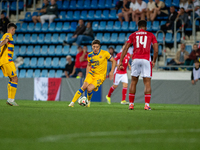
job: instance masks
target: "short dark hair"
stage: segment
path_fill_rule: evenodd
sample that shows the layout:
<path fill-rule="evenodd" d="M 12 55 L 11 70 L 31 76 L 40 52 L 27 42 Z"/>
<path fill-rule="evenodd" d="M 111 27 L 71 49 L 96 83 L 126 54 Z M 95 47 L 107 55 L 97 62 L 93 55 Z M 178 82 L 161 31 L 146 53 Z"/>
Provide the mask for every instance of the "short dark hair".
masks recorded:
<path fill-rule="evenodd" d="M 14 23 L 10 23 L 7 25 L 7 29 L 12 28 L 10 27 L 15 27 L 13 28 L 17 29 L 17 27 Z"/>
<path fill-rule="evenodd" d="M 147 22 L 144 20 L 140 20 L 138 23 L 138 27 L 146 27 L 147 26 Z"/>
<path fill-rule="evenodd" d="M 108 49 L 112 49 L 114 52 L 114 48 L 113 47 L 109 47 Z"/>
<path fill-rule="evenodd" d="M 93 40 L 91 45 L 97 44 L 100 45 L 100 41 L 98 40 Z"/>
<path fill-rule="evenodd" d="M 170 6 L 171 8 L 175 8 L 175 6 Z"/>
<path fill-rule="evenodd" d="M 198 63 L 200 62 L 196 59 L 195 58 L 194 63 Z"/>
<path fill-rule="evenodd" d="M 184 7 L 179 8 L 185 10 Z"/>

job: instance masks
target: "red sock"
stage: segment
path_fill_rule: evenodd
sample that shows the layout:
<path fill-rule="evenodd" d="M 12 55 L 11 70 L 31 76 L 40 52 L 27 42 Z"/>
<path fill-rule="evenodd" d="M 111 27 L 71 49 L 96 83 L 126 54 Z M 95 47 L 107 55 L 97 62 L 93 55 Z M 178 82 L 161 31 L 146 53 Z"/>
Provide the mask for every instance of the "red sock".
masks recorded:
<path fill-rule="evenodd" d="M 145 103 L 150 103 L 151 95 L 152 94 L 145 94 Z"/>
<path fill-rule="evenodd" d="M 108 97 L 111 97 L 111 95 L 115 89 L 113 88 L 115 87 L 111 86 L 109 92 L 108 93 Z"/>
<path fill-rule="evenodd" d="M 136 94 L 129 93 L 129 101 L 130 103 L 134 103 L 135 95 Z"/>
<path fill-rule="evenodd" d="M 126 98 L 127 88 L 123 88 L 122 91 L 122 101 L 125 100 L 126 100 Z"/>

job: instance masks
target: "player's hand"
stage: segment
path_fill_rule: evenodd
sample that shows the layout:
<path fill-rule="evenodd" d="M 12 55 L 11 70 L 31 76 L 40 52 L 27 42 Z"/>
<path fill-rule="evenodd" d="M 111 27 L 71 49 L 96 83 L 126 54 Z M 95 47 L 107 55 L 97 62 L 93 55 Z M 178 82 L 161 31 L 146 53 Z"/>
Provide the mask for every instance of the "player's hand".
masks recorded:
<path fill-rule="evenodd" d="M 111 73 L 110 71 L 109 76 L 110 80 L 112 80 L 114 76 L 112 71 Z"/>
<path fill-rule="evenodd" d="M 152 68 L 154 68 L 155 64 L 155 62 L 152 62 Z"/>
<path fill-rule="evenodd" d="M 117 67 L 118 70 L 120 70 L 124 68 L 122 62 L 119 62 L 119 63 Z"/>

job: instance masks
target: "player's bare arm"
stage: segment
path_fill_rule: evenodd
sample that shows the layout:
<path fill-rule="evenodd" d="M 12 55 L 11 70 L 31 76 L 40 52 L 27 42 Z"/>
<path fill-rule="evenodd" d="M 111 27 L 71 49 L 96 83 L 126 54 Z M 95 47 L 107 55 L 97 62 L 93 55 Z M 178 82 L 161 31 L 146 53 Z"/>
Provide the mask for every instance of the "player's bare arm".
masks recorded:
<path fill-rule="evenodd" d="M 125 47 L 122 51 L 122 52 L 119 63 L 118 68 L 118 70 L 123 69 L 123 67 L 122 69 L 123 65 L 122 62 L 127 53 L 129 48 L 131 45 L 131 43 L 127 43 L 126 42 Z"/>
<path fill-rule="evenodd" d="M 91 68 L 91 64 L 92 63 L 88 62 L 86 70 L 86 77 L 89 72 Z"/>
<path fill-rule="evenodd" d="M 1 47 L 6 44 L 8 44 L 6 43 L 10 40 L 6 38 L 7 39 L 3 40 L 0 44 L 0 48 Z"/>
<path fill-rule="evenodd" d="M 112 67 L 110 72 L 109 75 L 110 80 L 112 80 L 114 75 L 113 75 L 115 67 L 116 67 L 116 62 L 114 58 L 112 56 L 110 60 L 112 63 Z"/>
<path fill-rule="evenodd" d="M 154 52 L 152 64 L 152 68 L 154 68 L 158 55 L 158 43 L 154 43 L 153 46 Z"/>

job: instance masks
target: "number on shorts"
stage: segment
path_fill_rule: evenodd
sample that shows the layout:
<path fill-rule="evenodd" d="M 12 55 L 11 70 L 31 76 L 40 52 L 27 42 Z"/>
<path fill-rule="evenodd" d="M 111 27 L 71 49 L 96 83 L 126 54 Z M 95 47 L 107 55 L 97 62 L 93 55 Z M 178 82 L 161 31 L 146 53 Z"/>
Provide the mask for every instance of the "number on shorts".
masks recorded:
<path fill-rule="evenodd" d="M 143 48 L 146 48 L 147 40 L 147 36 L 144 36 L 144 42 L 143 40 L 143 36 L 136 36 L 137 48 L 139 48 L 139 44 L 143 45 Z"/>

